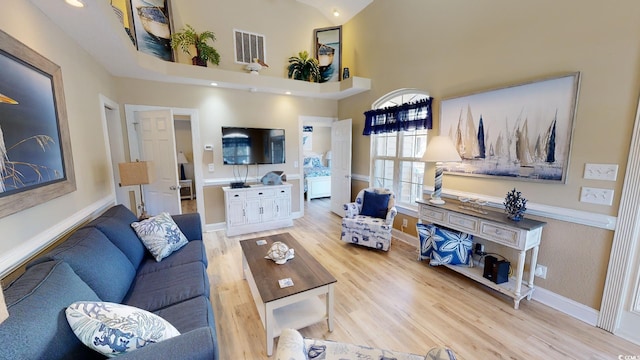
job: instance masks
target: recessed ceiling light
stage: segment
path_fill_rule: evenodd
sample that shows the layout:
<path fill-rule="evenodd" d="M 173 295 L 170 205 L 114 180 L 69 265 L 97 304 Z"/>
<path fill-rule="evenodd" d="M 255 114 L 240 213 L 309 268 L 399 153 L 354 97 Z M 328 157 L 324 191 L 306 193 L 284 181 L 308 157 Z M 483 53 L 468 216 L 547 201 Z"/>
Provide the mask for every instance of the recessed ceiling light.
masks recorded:
<path fill-rule="evenodd" d="M 338 10 L 336 9 L 333 10 L 333 15 L 336 17 L 340 16 L 340 14 Z"/>
<path fill-rule="evenodd" d="M 211 82 L 210 85 L 213 86 L 218 86 L 218 83 L 214 82 Z"/>
<path fill-rule="evenodd" d="M 85 6 L 83 1 L 81 0 L 65 0 L 66 3 L 72 6 L 76 7 L 81 8 Z"/>
<path fill-rule="evenodd" d="M 287 95 L 291 95 L 291 92 L 290 91 L 286 91 L 285 94 Z"/>

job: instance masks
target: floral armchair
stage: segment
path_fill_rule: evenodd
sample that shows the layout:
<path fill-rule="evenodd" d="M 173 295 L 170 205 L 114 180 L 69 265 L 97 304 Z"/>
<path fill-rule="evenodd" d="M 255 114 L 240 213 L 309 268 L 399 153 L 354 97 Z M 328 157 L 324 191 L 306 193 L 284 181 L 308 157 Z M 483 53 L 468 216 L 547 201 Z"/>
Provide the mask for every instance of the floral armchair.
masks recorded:
<path fill-rule="evenodd" d="M 391 244 L 391 235 L 393 220 L 397 213 L 395 205 L 395 195 L 391 190 L 380 188 L 366 188 L 358 193 L 355 202 L 344 205 L 345 213 L 342 222 L 341 240 L 347 242 L 374 248 L 381 250 L 388 251 Z"/>

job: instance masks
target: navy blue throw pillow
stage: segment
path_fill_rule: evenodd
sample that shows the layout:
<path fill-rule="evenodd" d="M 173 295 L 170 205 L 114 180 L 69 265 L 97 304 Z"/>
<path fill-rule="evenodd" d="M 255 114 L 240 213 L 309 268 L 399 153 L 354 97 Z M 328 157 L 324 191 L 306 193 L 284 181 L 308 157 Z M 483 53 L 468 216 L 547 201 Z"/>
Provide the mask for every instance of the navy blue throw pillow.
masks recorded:
<path fill-rule="evenodd" d="M 390 194 L 380 194 L 372 192 L 366 191 L 365 190 L 364 195 L 362 209 L 360 215 L 364 215 L 378 218 L 385 219 L 388 211 L 388 205 Z"/>

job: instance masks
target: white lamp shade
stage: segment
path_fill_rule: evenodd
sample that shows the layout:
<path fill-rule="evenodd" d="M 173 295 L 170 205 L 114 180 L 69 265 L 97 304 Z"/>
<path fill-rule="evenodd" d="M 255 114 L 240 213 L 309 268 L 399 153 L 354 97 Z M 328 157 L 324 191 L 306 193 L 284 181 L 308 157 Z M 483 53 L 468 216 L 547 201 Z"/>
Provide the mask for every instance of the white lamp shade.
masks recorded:
<path fill-rule="evenodd" d="M 1 323 L 8 318 L 9 314 L 8 315 L 8 310 L 6 305 L 3 293 L 1 286 L 0 287 L 0 323 Z"/>
<path fill-rule="evenodd" d="M 187 164 L 189 163 L 185 155 L 182 151 L 180 151 L 177 156 L 177 163 L 180 164 Z"/>
<path fill-rule="evenodd" d="M 423 157 L 423 160 L 427 162 L 454 162 L 462 160 L 455 147 L 451 139 L 447 136 L 436 136 L 432 138 L 428 138 L 428 144 Z"/>

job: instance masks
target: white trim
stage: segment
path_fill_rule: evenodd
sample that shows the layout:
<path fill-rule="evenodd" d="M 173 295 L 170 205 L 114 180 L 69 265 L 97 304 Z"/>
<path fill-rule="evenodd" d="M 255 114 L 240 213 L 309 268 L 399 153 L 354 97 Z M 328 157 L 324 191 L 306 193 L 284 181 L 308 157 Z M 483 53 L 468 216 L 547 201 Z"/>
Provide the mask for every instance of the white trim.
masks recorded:
<path fill-rule="evenodd" d="M 548 306 L 593 326 L 596 326 L 599 314 L 599 311 L 577 302 L 573 300 L 545 289 L 536 286 L 531 298 L 546 306 Z M 393 237 L 416 247 L 416 259 L 418 255 L 417 251 L 419 242 L 418 237 L 399 231 L 401 230 L 393 229 L 392 234 Z"/>
<path fill-rule="evenodd" d="M 235 178 L 209 178 L 203 180 L 203 187 L 214 186 L 229 186 L 230 183 L 235 181 Z M 254 183 L 252 182 L 259 183 L 261 178 L 248 176 L 247 179 L 247 183 Z M 298 180 L 301 178 L 299 174 L 286 175 L 288 180 Z"/>
<path fill-rule="evenodd" d="M 356 174 L 352 174 L 352 179 L 355 180 L 361 181 L 363 182 L 370 183 L 370 178 L 368 175 Z"/>
<path fill-rule="evenodd" d="M 615 230 L 617 223 L 617 217 L 601 214 L 571 209 L 527 202 L 527 213 L 547 218 L 599 228 L 610 230 Z M 447 189 L 445 194 L 444 189 L 441 197 L 454 199 L 458 197 L 465 197 L 481 199 L 489 202 L 488 206 L 502 210 L 504 199 L 487 195 Z M 399 212 L 417 218 L 417 212 L 416 210 L 396 205 Z M 358 174 L 352 174 L 352 179 L 369 183 L 369 176 Z M 423 185 L 423 194 L 428 197 L 433 190 L 432 186 Z"/>
<path fill-rule="evenodd" d="M 23 264 L 48 246 L 54 243 L 65 235 L 72 229 L 86 222 L 91 220 L 111 206 L 115 204 L 115 196 L 112 194 L 82 209 L 42 232 L 12 248 L 11 250 L 0 255 L 0 278 L 3 278 Z"/>
<path fill-rule="evenodd" d="M 117 112 L 118 120 L 121 120 L 120 115 L 120 108 L 118 103 L 110 99 L 102 94 L 99 94 L 99 100 L 101 119 L 103 134 L 106 155 L 107 157 L 107 161 L 110 166 L 108 166 L 108 175 L 111 191 L 111 196 L 116 198 L 116 188 L 114 170 L 112 165 L 113 161 L 111 151 L 107 118 L 105 109 L 109 109 Z"/>
<path fill-rule="evenodd" d="M 573 300 L 545 289 L 536 286 L 532 296 L 532 299 L 566 314 L 593 326 L 596 326 L 599 313 L 599 311 L 577 302 Z"/>

